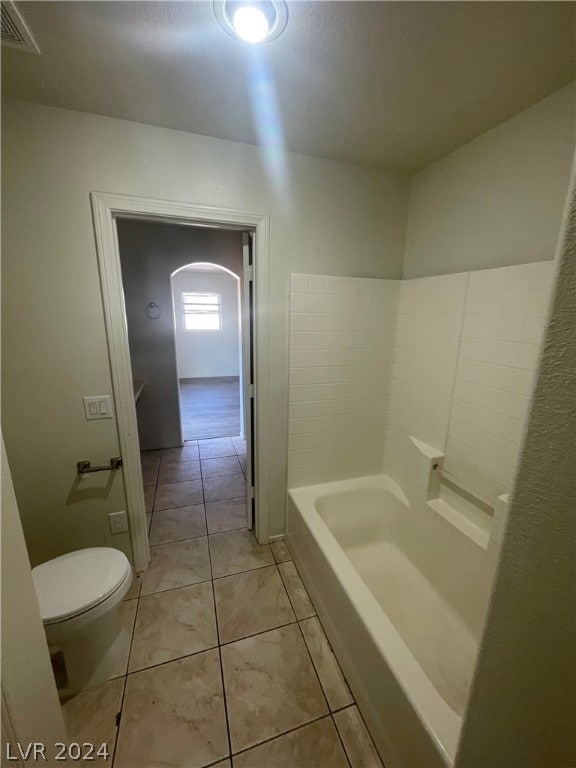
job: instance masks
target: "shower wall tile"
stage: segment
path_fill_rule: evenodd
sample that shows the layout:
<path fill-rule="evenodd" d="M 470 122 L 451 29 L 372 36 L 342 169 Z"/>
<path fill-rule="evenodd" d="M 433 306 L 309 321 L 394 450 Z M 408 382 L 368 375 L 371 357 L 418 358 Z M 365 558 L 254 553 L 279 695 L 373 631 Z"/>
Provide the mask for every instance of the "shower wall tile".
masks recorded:
<path fill-rule="evenodd" d="M 289 409 L 288 486 L 293 487 L 381 472 L 386 416 L 390 403 L 388 391 L 400 281 L 293 274 L 290 285 L 290 374 Z"/>
<path fill-rule="evenodd" d="M 400 288 L 399 311 L 393 351 L 389 392 L 390 405 L 387 417 L 384 462 L 385 469 L 406 491 L 414 485 L 411 470 L 413 455 L 409 436 L 417 438 L 443 453 L 446 441 L 468 279 L 468 273 L 403 281 Z"/>
<path fill-rule="evenodd" d="M 457 484 L 492 505 L 496 497 L 511 490 L 537 365 L 553 272 L 553 262 L 541 263 L 403 281 L 361 279 L 292 274 L 290 290 L 289 488 L 385 471 L 409 493 L 414 489 L 412 435 L 446 455 L 444 466 Z"/>
<path fill-rule="evenodd" d="M 455 475 L 456 481 L 472 493 L 492 505 L 498 495 L 511 491 L 538 361 L 540 343 L 544 329 L 553 273 L 553 261 L 530 264 L 475 272 L 470 274 L 446 449 L 445 469 Z"/>

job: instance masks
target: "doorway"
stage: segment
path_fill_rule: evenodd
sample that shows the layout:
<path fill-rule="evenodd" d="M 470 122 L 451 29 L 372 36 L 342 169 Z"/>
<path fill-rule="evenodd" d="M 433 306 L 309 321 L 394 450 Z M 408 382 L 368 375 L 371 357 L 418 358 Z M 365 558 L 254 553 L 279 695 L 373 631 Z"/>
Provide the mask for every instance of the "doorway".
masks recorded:
<path fill-rule="evenodd" d="M 267 323 L 262 321 L 266 317 L 267 297 L 267 262 L 268 220 L 261 216 L 122 196 L 92 193 L 92 200 L 115 402 L 121 450 L 124 461 L 124 475 L 128 513 L 136 570 L 145 570 L 149 559 L 149 546 L 140 460 L 140 447 L 127 326 L 128 302 L 125 298 L 122 282 L 118 226 L 122 220 L 135 220 L 178 225 L 177 229 L 188 227 L 240 234 L 242 241 L 243 274 L 241 284 L 243 349 L 250 351 L 243 355 L 241 370 L 244 395 L 243 409 L 244 431 L 247 440 L 246 461 L 248 527 L 253 527 L 259 543 L 268 541 L 268 488 L 267 465 L 268 426 L 265 417 L 268 406 Z M 162 354 L 174 353 L 174 331 L 171 339 L 164 333 Z M 160 302 L 149 299 L 140 312 L 152 305 L 150 314 L 155 317 Z M 158 421 L 165 428 L 171 410 L 166 407 Z M 178 412 L 179 445 L 184 446 Z M 158 334 L 162 336 L 161 323 L 156 326 Z"/>
<path fill-rule="evenodd" d="M 182 435 L 184 441 L 223 438 L 245 437 L 243 411 L 241 407 L 242 395 L 241 276 L 218 264 L 206 262 L 194 262 L 178 269 L 171 275 L 176 347 L 176 359 L 179 388 Z"/>

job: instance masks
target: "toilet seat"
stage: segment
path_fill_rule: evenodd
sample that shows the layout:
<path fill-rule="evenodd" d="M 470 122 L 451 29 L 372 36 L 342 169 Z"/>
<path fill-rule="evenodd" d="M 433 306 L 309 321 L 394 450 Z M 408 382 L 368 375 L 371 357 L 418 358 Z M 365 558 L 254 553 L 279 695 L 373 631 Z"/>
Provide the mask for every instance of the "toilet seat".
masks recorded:
<path fill-rule="evenodd" d="M 104 603 L 116 602 L 115 597 L 121 599 L 119 592 L 125 593 L 130 585 L 132 578 L 131 566 L 125 555 L 120 550 L 104 547 L 97 547 L 75 551 L 53 559 L 35 567 L 32 574 L 44 627 L 69 621 L 89 611 L 100 613 L 96 609 Z"/>

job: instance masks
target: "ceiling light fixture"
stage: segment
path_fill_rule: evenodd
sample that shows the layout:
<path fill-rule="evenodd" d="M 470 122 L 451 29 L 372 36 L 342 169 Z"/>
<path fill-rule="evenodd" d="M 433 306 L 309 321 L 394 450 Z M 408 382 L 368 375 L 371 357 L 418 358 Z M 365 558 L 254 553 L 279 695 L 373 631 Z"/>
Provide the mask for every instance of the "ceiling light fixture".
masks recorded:
<path fill-rule="evenodd" d="M 286 3 L 281 0 L 254 0 L 254 2 L 237 0 L 214 0 L 214 10 L 217 20 L 225 31 L 235 38 L 253 44 L 270 41 L 278 37 L 286 27 L 288 12 Z"/>

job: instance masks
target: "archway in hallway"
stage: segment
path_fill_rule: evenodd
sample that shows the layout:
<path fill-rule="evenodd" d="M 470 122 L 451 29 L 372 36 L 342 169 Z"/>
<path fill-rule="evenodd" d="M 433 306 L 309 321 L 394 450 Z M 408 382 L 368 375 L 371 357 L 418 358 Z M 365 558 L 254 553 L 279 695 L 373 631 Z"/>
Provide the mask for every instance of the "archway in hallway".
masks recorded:
<path fill-rule="evenodd" d="M 176 353 L 179 384 L 182 433 L 184 440 L 230 437 L 244 434 L 242 399 L 241 292 L 240 276 L 218 264 L 206 262 L 193 262 L 174 271 L 171 276 L 175 329 Z"/>

